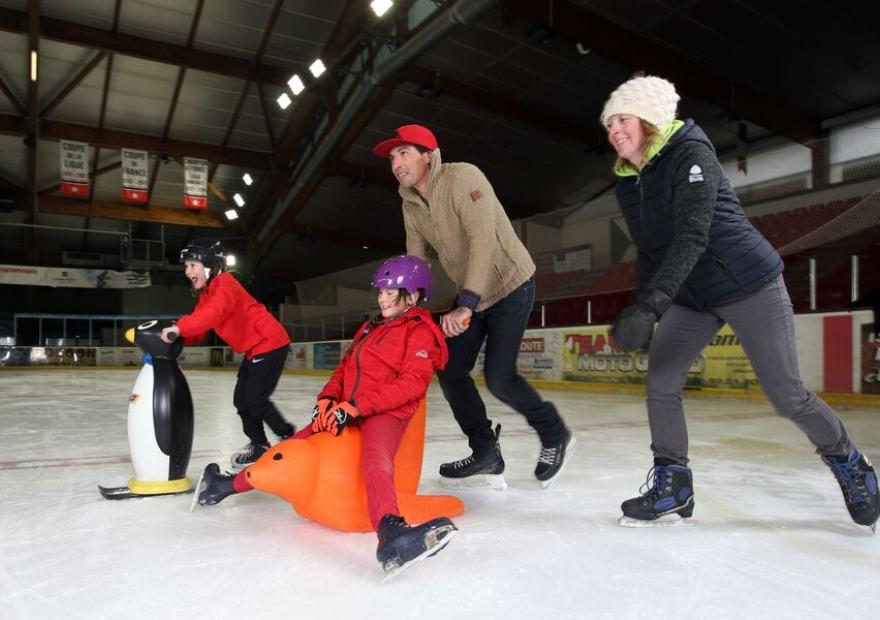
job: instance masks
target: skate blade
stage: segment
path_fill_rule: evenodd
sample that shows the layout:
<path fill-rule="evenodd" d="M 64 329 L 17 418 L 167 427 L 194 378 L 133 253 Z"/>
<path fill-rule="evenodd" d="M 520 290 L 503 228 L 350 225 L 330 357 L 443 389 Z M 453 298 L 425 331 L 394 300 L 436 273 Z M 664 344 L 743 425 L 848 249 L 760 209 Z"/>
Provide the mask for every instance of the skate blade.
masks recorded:
<path fill-rule="evenodd" d="M 383 568 L 387 573 L 381 583 L 386 583 L 414 564 L 433 556 L 440 552 L 451 540 L 459 532 L 453 525 L 446 533 L 444 537 L 438 541 L 437 545 L 426 550 L 422 554 L 403 564 L 392 568 L 390 570 Z M 444 532 L 443 528 L 439 528 L 434 534 Z"/>
<path fill-rule="evenodd" d="M 138 497 L 142 497 L 144 496 L 134 494 L 128 486 L 112 487 L 106 487 L 99 485 L 98 488 L 103 498 L 110 500 L 117 500 L 128 499 Z"/>
<path fill-rule="evenodd" d="M 552 485 L 560 475 L 569 461 L 575 450 L 577 443 L 575 437 L 572 435 L 566 447 L 565 456 L 562 464 L 556 474 L 550 479 L 543 481 L 539 481 L 542 489 L 546 489 Z"/>
<path fill-rule="evenodd" d="M 684 519 L 677 514 L 663 516 L 653 520 L 641 520 L 623 516 L 618 519 L 617 524 L 622 527 L 637 528 L 666 527 L 674 527 L 695 525 L 691 518 Z"/>
<path fill-rule="evenodd" d="M 471 476 L 464 478 L 452 478 L 440 476 L 440 485 L 445 488 L 455 490 L 466 490 L 495 491 L 506 490 L 508 486 L 504 478 L 503 474 L 483 474 Z"/>
<path fill-rule="evenodd" d="M 190 507 L 190 512 L 192 513 L 197 505 L 199 505 L 199 498 L 202 491 L 202 486 L 204 482 L 205 471 L 207 467 L 203 468 L 198 480 L 194 487 L 193 494 L 193 498 Z"/>

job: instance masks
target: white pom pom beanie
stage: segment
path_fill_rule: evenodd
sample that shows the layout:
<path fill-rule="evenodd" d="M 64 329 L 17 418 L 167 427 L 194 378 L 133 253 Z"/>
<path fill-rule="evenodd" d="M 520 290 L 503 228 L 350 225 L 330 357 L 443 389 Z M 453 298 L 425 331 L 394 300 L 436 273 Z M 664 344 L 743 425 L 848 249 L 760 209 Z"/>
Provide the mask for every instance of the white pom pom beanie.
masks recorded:
<path fill-rule="evenodd" d="M 607 129 L 608 118 L 616 114 L 628 114 L 636 116 L 650 123 L 661 130 L 674 121 L 676 116 L 677 104 L 680 99 L 672 83 L 662 78 L 654 76 L 646 76 L 633 78 L 619 86 L 616 90 L 612 92 L 604 106 L 600 119 L 603 126 Z"/>

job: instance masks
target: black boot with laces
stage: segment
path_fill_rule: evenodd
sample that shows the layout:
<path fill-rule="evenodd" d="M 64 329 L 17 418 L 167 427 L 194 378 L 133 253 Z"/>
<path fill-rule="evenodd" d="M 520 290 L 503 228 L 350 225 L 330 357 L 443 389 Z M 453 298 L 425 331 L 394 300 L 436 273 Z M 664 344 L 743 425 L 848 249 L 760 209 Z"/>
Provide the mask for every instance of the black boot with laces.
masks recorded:
<path fill-rule="evenodd" d="M 500 425 L 497 425 L 495 433 L 495 442 L 485 450 L 476 451 L 464 459 L 442 464 L 440 468 L 440 482 L 443 487 L 457 489 L 466 488 L 477 489 L 506 489 L 507 485 L 502 475 L 505 468 L 505 463 L 501 454 L 499 440 L 500 434 Z"/>
<path fill-rule="evenodd" d="M 402 517 L 388 514 L 384 516 L 379 523 L 377 530 L 378 539 L 377 558 L 384 571 L 392 577 L 412 564 L 425 558 L 433 556 L 445 547 L 456 533 L 458 529 L 451 520 L 445 517 L 440 517 L 416 526 L 409 525 Z"/>
<path fill-rule="evenodd" d="M 573 453 L 576 444 L 576 440 L 570 432 L 566 430 L 565 436 L 558 444 L 548 447 L 542 447 L 534 473 L 543 488 L 547 488 L 554 482 Z"/>

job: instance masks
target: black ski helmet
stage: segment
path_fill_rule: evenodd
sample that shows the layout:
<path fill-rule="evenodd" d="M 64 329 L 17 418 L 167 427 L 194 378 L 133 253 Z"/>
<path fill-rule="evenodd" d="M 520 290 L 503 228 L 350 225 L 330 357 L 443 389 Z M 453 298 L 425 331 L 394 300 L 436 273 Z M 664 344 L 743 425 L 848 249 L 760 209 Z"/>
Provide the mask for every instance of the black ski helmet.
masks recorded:
<path fill-rule="evenodd" d="M 188 260 L 201 262 L 204 266 L 207 272 L 207 279 L 221 272 L 226 270 L 225 249 L 221 241 L 217 239 L 193 239 L 186 244 L 181 250 L 179 260 L 182 263 Z"/>

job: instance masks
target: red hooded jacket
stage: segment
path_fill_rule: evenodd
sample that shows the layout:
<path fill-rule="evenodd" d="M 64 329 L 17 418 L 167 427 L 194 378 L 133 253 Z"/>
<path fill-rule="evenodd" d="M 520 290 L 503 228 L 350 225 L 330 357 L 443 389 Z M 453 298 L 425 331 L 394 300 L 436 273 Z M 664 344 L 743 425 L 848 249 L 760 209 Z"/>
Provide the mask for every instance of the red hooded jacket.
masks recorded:
<path fill-rule="evenodd" d="M 266 309 L 263 305 L 257 302 L 231 274 L 224 272 L 214 277 L 199 295 L 197 304 L 192 314 L 180 318 L 177 322 L 178 327 L 186 345 L 193 345 L 202 340 L 211 329 L 232 348 L 238 352 L 244 352 L 249 360 L 256 355 L 274 350 L 287 345 L 291 342 L 286 330 Z"/>
<path fill-rule="evenodd" d="M 448 352 L 444 336 L 427 310 L 416 307 L 397 318 L 387 321 L 367 321 L 356 333 L 351 347 L 320 394 L 319 398 L 332 398 L 336 400 L 353 402 L 364 416 L 380 413 L 387 413 L 402 419 L 408 419 L 414 414 L 418 402 L 426 393 L 434 372 L 443 368 L 448 360 Z"/>

